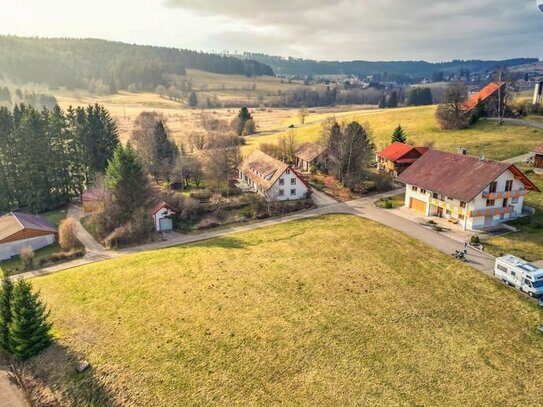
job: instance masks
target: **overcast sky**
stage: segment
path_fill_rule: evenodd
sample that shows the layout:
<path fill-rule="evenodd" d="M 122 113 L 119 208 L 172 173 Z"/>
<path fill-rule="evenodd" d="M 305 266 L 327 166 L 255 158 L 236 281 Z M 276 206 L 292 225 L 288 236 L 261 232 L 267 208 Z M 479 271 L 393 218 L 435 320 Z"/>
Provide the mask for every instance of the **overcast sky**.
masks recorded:
<path fill-rule="evenodd" d="M 88 2 L 73 0 L 7 0 L 0 15 L 0 33 L 33 36 L 93 37 L 142 44 L 159 45 L 210 51 L 250 51 L 315 59 L 420 60 L 438 61 L 456 59 L 498 59 L 518 57 L 543 57 L 543 15 L 538 11 L 535 0 L 249 0 L 95 0 Z"/>

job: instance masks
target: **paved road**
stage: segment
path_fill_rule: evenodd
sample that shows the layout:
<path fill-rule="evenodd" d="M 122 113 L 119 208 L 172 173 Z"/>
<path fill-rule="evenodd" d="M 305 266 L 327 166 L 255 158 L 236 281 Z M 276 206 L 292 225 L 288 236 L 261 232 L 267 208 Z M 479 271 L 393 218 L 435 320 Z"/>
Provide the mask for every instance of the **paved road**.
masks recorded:
<path fill-rule="evenodd" d="M 331 205 L 339 203 L 335 200 L 335 199 L 324 193 L 314 188 L 313 187 L 311 196 L 312 198 L 314 203 L 319 207 Z"/>
<path fill-rule="evenodd" d="M 0 407 L 27 407 L 28 405 L 10 370 L 1 366 L 0 367 Z"/>
<path fill-rule="evenodd" d="M 126 249 L 115 251 L 105 251 L 104 255 L 89 257 L 72 262 L 44 269 L 21 274 L 13 278 L 28 278 L 48 274 L 62 270 L 111 258 L 116 258 L 130 254 L 182 245 L 247 231 L 258 229 L 291 221 L 305 219 L 326 214 L 350 214 L 367 218 L 383 224 L 403 232 L 447 254 L 463 249 L 462 243 L 401 217 L 395 215 L 389 211 L 374 207 L 373 203 L 380 198 L 397 194 L 397 190 L 344 203 L 331 202 L 327 200 L 325 205 L 314 209 L 279 218 L 275 218 L 246 225 L 225 228 L 197 234 L 187 235 L 176 233 L 169 234 L 166 241 L 161 241 Z M 492 273 L 494 261 L 493 257 L 471 249 L 468 253 L 469 265 L 488 274 Z"/>
<path fill-rule="evenodd" d="M 76 219 L 76 236 L 85 247 L 86 251 L 86 258 L 104 258 L 109 257 L 108 252 L 104 249 L 102 245 L 95 240 L 93 236 L 84 229 L 79 220 L 84 216 L 84 212 L 82 208 L 73 204 L 69 206 L 67 216 Z"/>
<path fill-rule="evenodd" d="M 508 124 L 522 126 L 534 128 L 543 129 L 543 123 L 524 120 L 518 119 L 509 118 L 505 118 L 504 117 L 503 122 Z M 498 122 L 498 118 L 489 118 L 486 120 L 494 121 Z"/>

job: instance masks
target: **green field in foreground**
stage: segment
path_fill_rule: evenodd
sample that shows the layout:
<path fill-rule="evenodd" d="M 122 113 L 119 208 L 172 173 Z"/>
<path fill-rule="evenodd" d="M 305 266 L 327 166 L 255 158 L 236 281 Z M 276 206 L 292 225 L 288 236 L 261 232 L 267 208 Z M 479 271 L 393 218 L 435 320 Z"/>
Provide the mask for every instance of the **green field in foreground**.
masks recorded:
<path fill-rule="evenodd" d="M 484 154 L 487 158 L 498 159 L 503 159 L 526 153 L 543 142 L 543 130 L 519 126 L 505 125 L 500 126 L 494 122 L 482 121 L 469 129 L 456 131 L 448 131 L 439 129 L 435 120 L 435 112 L 436 106 L 424 106 L 382 110 L 355 111 L 352 115 L 347 112 L 338 114 L 337 118 L 339 122 L 356 120 L 364 124 L 368 124 L 373 133 L 373 139 L 378 149 L 389 144 L 393 129 L 400 124 L 405 129 L 408 139 L 419 145 L 426 145 L 432 141 L 435 148 L 450 151 L 455 151 L 461 146 L 467 148 L 469 154 L 476 155 Z M 316 123 L 294 130 L 299 142 L 319 140 L 321 123 Z M 244 153 L 256 148 L 260 142 L 272 143 L 284 132 L 267 136 L 257 137 L 250 137 L 247 144 L 244 148 Z"/>
<path fill-rule="evenodd" d="M 32 280 L 51 308 L 58 344 L 25 364 L 25 376 L 34 375 L 34 383 L 49 383 L 41 402 L 61 397 L 69 405 L 109 404 L 178 406 L 183 405 L 303 405 L 320 406 L 343 405 L 542 405 L 543 336 L 536 331 L 543 316 L 535 303 L 478 272 L 398 232 L 361 218 L 345 215 L 335 215 L 288 223 L 181 247 L 143 253 L 53 274 Z M 82 376 L 73 372 L 76 360 L 88 360 L 94 368 Z"/>

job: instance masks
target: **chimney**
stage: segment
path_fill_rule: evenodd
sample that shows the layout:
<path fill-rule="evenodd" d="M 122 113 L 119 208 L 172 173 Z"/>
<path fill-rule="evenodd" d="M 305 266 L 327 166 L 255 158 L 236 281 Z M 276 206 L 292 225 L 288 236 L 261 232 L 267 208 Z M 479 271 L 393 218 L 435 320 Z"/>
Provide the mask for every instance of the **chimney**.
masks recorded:
<path fill-rule="evenodd" d="M 457 154 L 466 155 L 467 155 L 467 149 L 462 147 L 459 147 L 457 152 L 459 153 Z"/>

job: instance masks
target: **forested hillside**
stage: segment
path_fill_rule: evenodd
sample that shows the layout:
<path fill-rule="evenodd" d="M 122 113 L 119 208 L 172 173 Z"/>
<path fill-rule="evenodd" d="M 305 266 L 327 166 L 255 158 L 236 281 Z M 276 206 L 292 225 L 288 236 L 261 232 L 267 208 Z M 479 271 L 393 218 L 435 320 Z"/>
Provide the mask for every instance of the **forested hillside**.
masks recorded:
<path fill-rule="evenodd" d="M 215 73 L 244 75 L 248 76 L 273 75 L 272 69 L 267 65 L 248 59 L 241 60 L 237 58 L 186 50 L 161 47 L 134 45 L 117 42 L 93 39 L 54 39 L 28 38 L 9 36 L 0 36 L 0 77 L 19 83 L 45 83 L 52 87 L 87 88 L 91 82 L 99 82 L 109 87 L 113 93 L 117 88 L 124 89 L 134 83 L 139 89 L 154 90 L 157 85 L 169 85 L 168 74 L 184 75 L 186 67 Z"/>
<path fill-rule="evenodd" d="M 362 76 L 387 73 L 393 81 L 403 78 L 418 78 L 429 77 L 435 72 L 457 72 L 461 71 L 480 72 L 492 70 L 499 66 L 505 66 L 509 67 L 538 62 L 537 58 L 521 58 L 498 61 L 468 60 L 456 60 L 448 62 L 434 63 L 422 61 L 320 61 L 288 57 L 287 58 L 256 53 L 246 53 L 242 57 L 270 65 L 277 75 L 295 75 L 299 76 L 312 75 L 343 74 L 362 75 Z"/>

